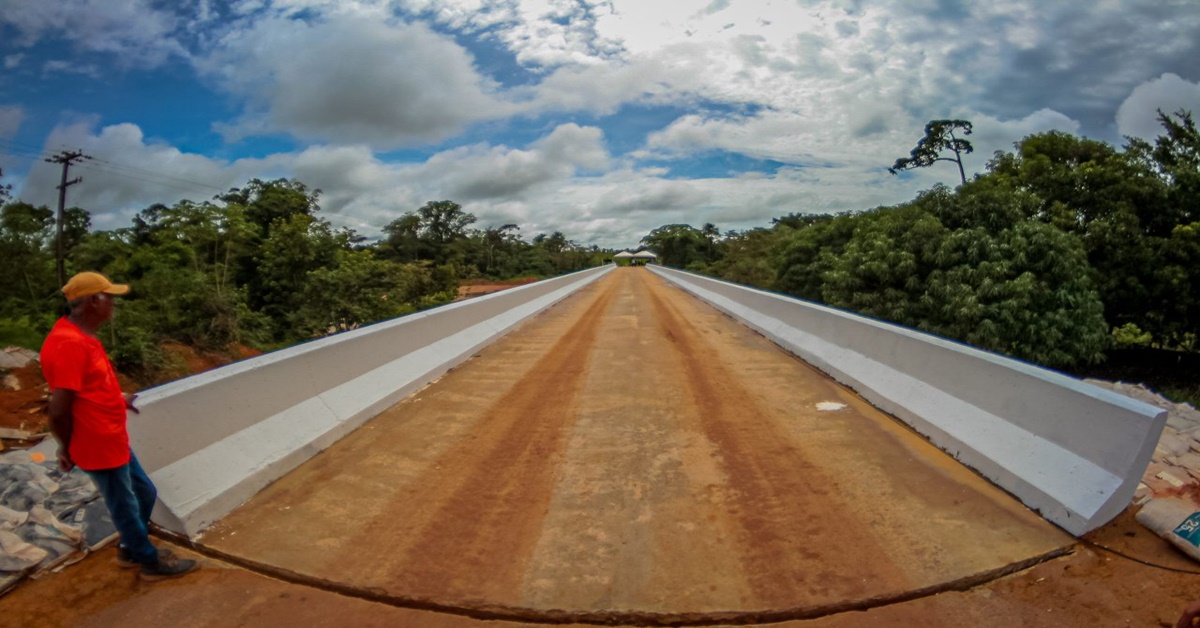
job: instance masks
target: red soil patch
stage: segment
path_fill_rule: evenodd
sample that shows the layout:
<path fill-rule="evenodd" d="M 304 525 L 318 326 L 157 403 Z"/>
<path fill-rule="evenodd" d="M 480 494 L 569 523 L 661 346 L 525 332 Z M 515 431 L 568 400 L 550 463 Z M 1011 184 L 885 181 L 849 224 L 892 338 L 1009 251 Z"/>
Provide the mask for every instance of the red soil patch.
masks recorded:
<path fill-rule="evenodd" d="M 0 390 L 0 427 L 28 432 L 34 434 L 46 431 L 47 417 L 44 411 L 48 393 L 39 365 L 35 365 L 9 370 L 7 374 L 13 378 L 9 383 L 15 383 L 14 389 L 4 388 Z"/>
<path fill-rule="evenodd" d="M 49 392 L 38 363 L 25 367 L 8 370 L 7 374 L 16 380 L 14 388 L 0 387 L 0 428 L 12 429 L 38 435 L 48 431 L 49 425 L 46 410 Z M 159 383 L 201 372 L 236 361 L 259 355 L 263 352 L 241 345 L 233 345 L 224 353 L 201 351 L 176 343 L 168 343 L 162 347 L 169 357 L 174 357 L 181 367 L 164 373 Z M 123 391 L 135 392 L 146 386 L 118 372 L 118 378 Z M 36 443 L 39 439 L 21 440 L 3 439 L 0 450 L 26 447 Z M 8 377 L 1 370 L 0 377 Z"/>
<path fill-rule="evenodd" d="M 539 281 L 537 277 L 525 277 L 503 281 L 473 280 L 465 280 L 459 284 L 457 300 L 462 300 L 496 292 L 506 289 Z"/>

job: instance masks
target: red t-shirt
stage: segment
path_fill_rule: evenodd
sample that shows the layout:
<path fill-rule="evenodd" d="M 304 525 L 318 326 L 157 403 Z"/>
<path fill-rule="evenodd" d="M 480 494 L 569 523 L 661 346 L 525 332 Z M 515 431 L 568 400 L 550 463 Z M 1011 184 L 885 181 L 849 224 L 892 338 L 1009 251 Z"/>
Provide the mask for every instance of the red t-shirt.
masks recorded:
<path fill-rule="evenodd" d="M 130 461 L 130 451 L 125 400 L 119 385 L 114 368 L 99 340 L 85 332 L 64 316 L 59 319 L 44 342 L 40 356 L 43 373 L 51 390 L 62 388 L 76 392 L 72 407 L 73 427 L 69 451 L 72 461 L 81 468 L 87 470 L 98 470 L 118 467 Z"/>

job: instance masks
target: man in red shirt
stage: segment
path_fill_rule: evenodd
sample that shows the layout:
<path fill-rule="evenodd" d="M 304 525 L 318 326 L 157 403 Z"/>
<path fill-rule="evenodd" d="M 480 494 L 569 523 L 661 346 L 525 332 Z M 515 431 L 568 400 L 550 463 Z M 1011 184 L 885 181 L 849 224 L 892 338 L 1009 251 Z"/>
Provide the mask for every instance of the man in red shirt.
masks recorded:
<path fill-rule="evenodd" d="M 100 273 L 84 272 L 73 276 L 62 290 L 70 306 L 70 313 L 58 320 L 44 342 L 40 357 L 45 378 L 52 391 L 48 409 L 53 433 L 59 444 L 59 463 L 64 472 L 78 466 L 90 476 L 104 500 L 119 534 L 118 562 L 124 566 L 140 566 L 142 579 L 156 580 L 182 575 L 196 568 L 196 561 L 177 558 L 169 550 L 153 547 L 148 536 L 149 522 L 157 494 L 156 489 L 130 449 L 126 410 L 138 411 L 132 403 L 136 395 L 122 393 L 113 366 L 96 334 L 97 330 L 112 317 L 114 296 L 128 293 L 128 285 L 114 284 Z"/>

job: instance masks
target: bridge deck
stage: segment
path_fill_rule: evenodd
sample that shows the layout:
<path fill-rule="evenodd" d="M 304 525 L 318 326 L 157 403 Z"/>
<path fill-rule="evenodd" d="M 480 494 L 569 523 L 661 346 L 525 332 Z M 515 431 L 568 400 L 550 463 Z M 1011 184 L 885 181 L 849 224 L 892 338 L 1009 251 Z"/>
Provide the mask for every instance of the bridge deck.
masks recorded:
<path fill-rule="evenodd" d="M 538 613 L 564 611 L 594 620 L 606 613 L 688 615 L 830 607 L 945 585 L 1054 551 L 1072 539 L 848 391 L 761 337 L 640 268 L 622 268 L 567 299 L 275 483 L 206 533 L 201 544 L 254 563 L 386 596 L 454 607 Z M 823 401 L 845 406 L 821 411 Z"/>

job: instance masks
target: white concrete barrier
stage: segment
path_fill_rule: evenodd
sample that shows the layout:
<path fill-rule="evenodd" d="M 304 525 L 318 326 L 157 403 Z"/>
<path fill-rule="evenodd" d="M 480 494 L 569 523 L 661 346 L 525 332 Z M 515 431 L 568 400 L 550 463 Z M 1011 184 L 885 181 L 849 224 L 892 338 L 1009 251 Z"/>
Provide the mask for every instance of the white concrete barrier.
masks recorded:
<path fill-rule="evenodd" d="M 140 414 L 130 414 L 130 432 L 134 451 L 158 488 L 159 498 L 153 520 L 163 527 L 193 537 L 277 479 L 390 406 L 429 383 L 523 321 L 612 270 L 611 264 L 410 315 L 256 357 L 147 390 L 139 395 Z"/>
<path fill-rule="evenodd" d="M 801 300 L 662 267 L 651 267 L 656 273 L 734 317 L 851 388 L 878 407 L 895 416 L 1065 530 L 1077 536 L 1106 523 L 1128 506 L 1167 420 L 1165 411 L 1052 371 L 907 328 L 889 324 Z"/>

